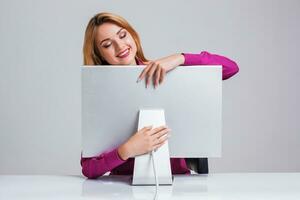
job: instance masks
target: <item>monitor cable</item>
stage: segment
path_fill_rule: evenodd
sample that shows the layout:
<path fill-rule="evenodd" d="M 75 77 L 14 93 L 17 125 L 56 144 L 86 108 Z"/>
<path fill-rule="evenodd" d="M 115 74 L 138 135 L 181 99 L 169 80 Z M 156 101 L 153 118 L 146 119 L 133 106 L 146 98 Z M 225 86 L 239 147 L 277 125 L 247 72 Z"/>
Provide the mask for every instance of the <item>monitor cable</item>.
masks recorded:
<path fill-rule="evenodd" d="M 151 152 L 151 155 L 153 168 L 155 179 L 156 190 L 155 191 L 154 200 L 155 200 L 157 199 L 158 191 L 159 184 L 158 179 L 157 170 L 155 162 L 155 153 L 153 149 Z"/>

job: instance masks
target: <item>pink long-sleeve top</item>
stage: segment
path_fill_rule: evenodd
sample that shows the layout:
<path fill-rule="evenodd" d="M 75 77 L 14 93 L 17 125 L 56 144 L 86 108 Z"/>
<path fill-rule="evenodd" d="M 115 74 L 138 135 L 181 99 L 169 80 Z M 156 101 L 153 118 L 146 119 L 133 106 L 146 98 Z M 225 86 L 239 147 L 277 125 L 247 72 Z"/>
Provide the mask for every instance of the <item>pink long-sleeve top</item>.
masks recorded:
<path fill-rule="evenodd" d="M 93 157 L 81 157 L 81 161 L 82 171 L 83 175 L 89 178 L 96 178 L 110 171 L 110 174 L 117 175 L 129 175 L 133 174 L 134 158 L 130 158 L 127 160 L 122 160 L 118 154 L 117 148 L 115 148 L 104 152 L 97 156 Z M 186 53 L 182 53 L 185 59 L 184 66 L 191 65 L 222 65 L 222 79 L 225 80 L 231 77 L 236 74 L 239 70 L 238 65 L 233 61 L 223 56 L 217 55 L 204 51 L 198 54 Z M 170 161 L 172 174 L 190 174 L 190 171 L 187 166 L 184 158 L 170 158 Z M 138 60 L 138 65 L 144 65 L 141 61 Z"/>

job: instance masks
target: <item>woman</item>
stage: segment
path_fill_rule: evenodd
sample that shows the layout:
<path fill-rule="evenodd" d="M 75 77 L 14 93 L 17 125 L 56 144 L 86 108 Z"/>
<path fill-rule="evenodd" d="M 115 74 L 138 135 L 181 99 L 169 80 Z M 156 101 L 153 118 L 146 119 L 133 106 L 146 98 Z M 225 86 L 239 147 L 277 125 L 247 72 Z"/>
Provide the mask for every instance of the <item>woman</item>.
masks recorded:
<path fill-rule="evenodd" d="M 140 41 L 139 37 L 137 33 L 124 18 L 111 13 L 99 13 L 92 18 L 89 22 L 86 29 L 83 48 L 84 60 L 84 65 L 147 65 L 139 76 L 137 81 L 145 80 L 146 88 L 152 80 L 155 88 L 164 81 L 166 73 L 180 65 L 222 65 L 223 75 L 223 80 L 228 79 L 239 71 L 237 64 L 233 61 L 225 57 L 209 53 L 204 51 L 198 54 L 184 53 L 174 54 L 166 57 L 151 61 L 145 58 Z M 89 178 L 96 178 L 110 171 L 113 174 L 123 175 L 128 174 L 133 174 L 134 157 L 151 151 L 158 148 L 163 145 L 170 135 L 170 129 L 164 125 L 153 129 L 150 127 L 145 127 L 138 131 L 125 142 L 115 149 L 109 150 L 95 157 L 85 158 L 81 157 L 82 173 Z M 172 174 L 189 174 L 190 172 L 183 158 L 170 158 Z"/>

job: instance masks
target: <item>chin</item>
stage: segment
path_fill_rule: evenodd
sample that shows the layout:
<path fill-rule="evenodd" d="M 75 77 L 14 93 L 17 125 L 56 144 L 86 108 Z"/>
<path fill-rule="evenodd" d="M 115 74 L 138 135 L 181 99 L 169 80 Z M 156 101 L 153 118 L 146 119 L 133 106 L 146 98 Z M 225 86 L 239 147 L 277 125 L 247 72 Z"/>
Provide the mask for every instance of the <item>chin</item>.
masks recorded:
<path fill-rule="evenodd" d="M 120 65 L 131 65 L 131 63 L 135 63 L 135 57 L 131 58 L 129 58 L 125 60 L 119 62 Z"/>

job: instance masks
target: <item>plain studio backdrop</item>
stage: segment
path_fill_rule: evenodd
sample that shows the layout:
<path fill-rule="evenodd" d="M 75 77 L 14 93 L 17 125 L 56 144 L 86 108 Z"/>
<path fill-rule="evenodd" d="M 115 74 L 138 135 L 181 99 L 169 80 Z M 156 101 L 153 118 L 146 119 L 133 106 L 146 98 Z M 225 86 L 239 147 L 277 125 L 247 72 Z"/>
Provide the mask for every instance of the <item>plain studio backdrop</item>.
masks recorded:
<path fill-rule="evenodd" d="M 267 0 L 240 1 L 236 0 L 220 1 L 216 0 L 208 1 L 191 0 L 141 1 L 137 0 L 117 1 L 91 0 L 87 1 L 31 0 L 24 1 L 8 0 L 0 0 L 0 158 L 0 174 L 80 174 L 81 132 L 80 107 L 81 103 L 80 88 L 80 65 L 82 65 L 82 48 L 84 32 L 89 19 L 98 12 L 108 11 L 121 15 L 131 23 L 140 35 L 146 57 L 154 59 L 180 52 L 198 53 L 204 50 L 227 56 L 238 63 L 240 71 L 237 75 L 223 82 L 223 151 L 222 158 L 209 159 L 210 172 L 300 172 L 300 129 L 299 116 L 300 110 L 299 67 L 300 38 L 300 1 L 296 0 L 281 1 Z"/>

